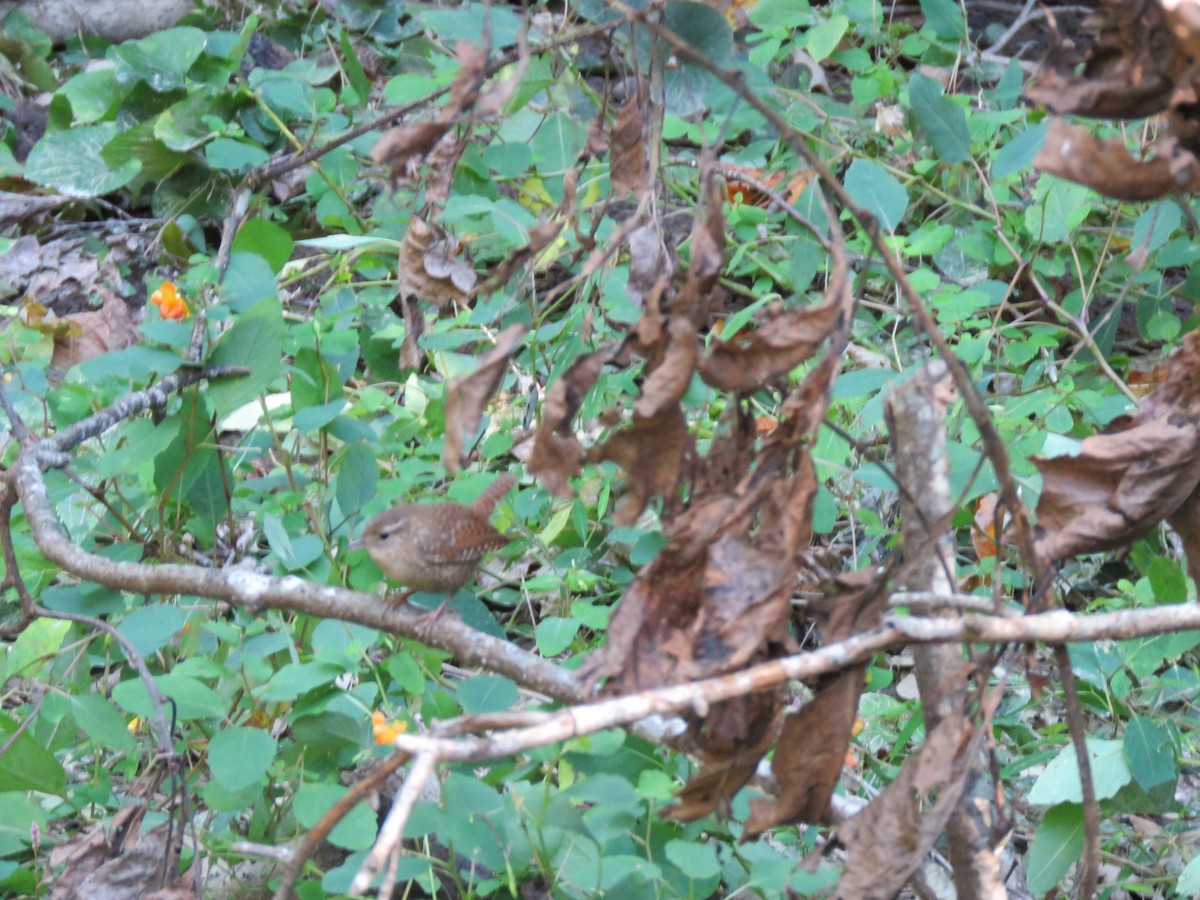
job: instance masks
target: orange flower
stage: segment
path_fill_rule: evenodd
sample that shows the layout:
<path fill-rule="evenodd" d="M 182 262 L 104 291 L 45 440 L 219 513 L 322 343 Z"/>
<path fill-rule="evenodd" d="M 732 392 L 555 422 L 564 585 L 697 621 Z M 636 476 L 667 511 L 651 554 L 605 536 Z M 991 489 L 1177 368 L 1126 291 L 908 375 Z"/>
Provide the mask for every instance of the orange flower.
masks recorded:
<path fill-rule="evenodd" d="M 187 304 L 178 294 L 177 287 L 173 282 L 168 281 L 163 283 L 159 289 L 154 292 L 150 302 L 159 307 L 161 318 L 179 320 L 187 318 L 191 312 Z"/>
<path fill-rule="evenodd" d="M 387 721 L 385 715 L 380 711 L 376 710 L 372 715 L 372 728 L 375 744 L 380 745 L 393 744 L 397 736 L 407 731 L 407 724 L 398 720 Z"/>

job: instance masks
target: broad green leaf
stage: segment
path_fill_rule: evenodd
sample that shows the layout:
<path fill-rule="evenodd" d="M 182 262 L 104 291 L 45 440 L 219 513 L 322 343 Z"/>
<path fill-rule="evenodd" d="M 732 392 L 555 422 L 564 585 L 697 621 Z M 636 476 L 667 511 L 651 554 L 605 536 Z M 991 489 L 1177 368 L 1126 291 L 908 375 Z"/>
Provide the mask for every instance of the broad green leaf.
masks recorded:
<path fill-rule="evenodd" d="M 41 618 L 30 623 L 7 648 L 7 655 L 0 658 L 4 665 L 0 667 L 0 673 L 6 678 L 35 678 L 53 659 L 71 628 L 71 623 L 63 620 Z"/>
<path fill-rule="evenodd" d="M 246 312 L 257 304 L 269 299 L 278 299 L 278 290 L 274 271 L 264 255 L 254 252 L 232 252 L 230 262 L 221 283 L 224 298 L 235 312 Z"/>
<path fill-rule="evenodd" d="M 258 783 L 267 773 L 278 749 L 277 740 L 262 729 L 239 726 L 235 726 L 218 732 L 209 742 L 208 753 L 209 768 L 213 778 L 228 790 L 234 792 L 241 791 Z"/>
<path fill-rule="evenodd" d="M 78 694 L 70 697 L 73 714 L 76 722 L 88 738 L 107 749 L 128 752 L 135 748 L 136 742 L 128 727 L 128 722 L 111 701 L 96 694 Z"/>
<path fill-rule="evenodd" d="M 328 838 L 333 845 L 350 850 L 363 850 L 370 847 L 374 841 L 378 828 L 376 817 L 368 804 L 360 803 L 333 829 Z M 348 789 L 335 784 L 306 783 L 301 785 L 293 802 L 293 811 L 299 824 L 306 829 L 315 825 L 326 812 L 343 796 L 347 793 Z"/>
<path fill-rule="evenodd" d="M 14 791 L 34 791 L 65 797 L 67 775 L 52 753 L 44 748 L 25 730 L 14 737 L 19 725 L 5 714 L 0 714 L 0 746 L 6 746 L 6 752 L 0 756 L 0 793 Z"/>
<path fill-rule="evenodd" d="M 508 678 L 496 675 L 477 675 L 464 680 L 458 687 L 457 696 L 465 714 L 469 715 L 493 712 L 500 712 L 510 709 L 519 697 L 516 685 Z"/>
<path fill-rule="evenodd" d="M 378 486 L 379 474 L 375 451 L 363 442 L 357 442 L 348 446 L 341 456 L 335 486 L 335 497 L 343 514 L 349 514 L 361 510 L 366 503 L 374 497 Z"/>
<path fill-rule="evenodd" d="M 1083 844 L 1083 815 L 1081 806 L 1074 804 L 1060 804 L 1049 809 L 1035 831 L 1033 842 L 1029 852 L 1026 877 L 1028 889 L 1034 896 L 1043 896 L 1052 891 L 1068 870 L 1080 858 Z"/>
<path fill-rule="evenodd" d="M 137 653 L 143 657 L 151 656 L 168 643 L 172 638 L 186 623 L 188 616 L 185 611 L 176 606 L 158 603 L 135 610 L 123 618 L 118 626 L 118 631 L 132 643 Z"/>
<path fill-rule="evenodd" d="M 843 14 L 834 14 L 808 29 L 804 38 L 804 44 L 810 56 L 817 62 L 823 61 L 835 50 L 845 34 L 849 26 L 849 19 Z"/>
<path fill-rule="evenodd" d="M 944 162 L 953 163 L 967 162 L 970 158 L 970 140 L 965 113 L 962 108 L 943 95 L 943 87 L 931 79 L 918 73 L 911 76 L 909 83 L 909 95 L 915 117 L 938 157 Z"/>
<path fill-rule="evenodd" d="M 258 695 L 261 700 L 272 702 L 289 702 L 312 690 L 331 685 L 343 672 L 344 667 L 325 662 L 288 663 L 280 668 Z"/>
<path fill-rule="evenodd" d="M 581 624 L 576 618 L 546 617 L 537 623 L 535 635 L 538 651 L 543 657 L 551 658 L 556 656 L 568 648 L 574 640 L 579 631 Z"/>
<path fill-rule="evenodd" d="M 115 72 L 111 67 L 79 72 L 65 83 L 59 91 L 70 101 L 77 124 L 92 124 L 107 118 L 112 110 L 119 105 L 125 94 L 125 90 L 118 90 Z"/>
<path fill-rule="evenodd" d="M 702 879 L 714 877 L 720 873 L 720 864 L 714 844 L 710 842 L 676 840 L 666 842 L 665 853 L 668 860 L 686 874 L 689 878 Z"/>
<path fill-rule="evenodd" d="M 1200 855 L 1197 855 L 1186 865 L 1180 874 L 1176 883 L 1175 890 L 1180 897 L 1193 897 L 1200 896 Z"/>
<path fill-rule="evenodd" d="M 689 44 L 703 56 L 716 63 L 724 63 L 732 56 L 734 43 L 732 30 L 726 18 L 713 6 L 693 0 L 668 0 L 663 11 L 663 25 Z"/>
<path fill-rule="evenodd" d="M 164 697 L 174 701 L 179 720 L 223 718 L 226 710 L 225 704 L 214 690 L 196 679 L 173 673 L 168 673 L 154 677 L 156 685 Z M 135 677 L 120 683 L 113 689 L 112 698 L 127 711 L 145 719 L 154 714 L 145 686 L 140 678 Z M 169 703 L 166 712 L 171 715 Z"/>
<path fill-rule="evenodd" d="M 1045 122 L 1029 126 L 1013 138 L 996 153 L 991 168 L 992 178 L 1001 179 L 1028 169 L 1032 164 L 1034 158 L 1043 145 L 1048 125 Z"/>
<path fill-rule="evenodd" d="M 244 252 L 258 255 L 265 259 L 274 273 L 278 274 L 290 258 L 294 247 L 294 241 L 285 229 L 271 221 L 259 218 L 255 218 L 247 221 L 239 230 L 233 241 L 232 248 L 233 252 Z"/>
<path fill-rule="evenodd" d="M 28 853 L 32 838 L 32 826 L 35 822 L 44 835 L 47 824 L 45 812 L 22 791 L 0 792 L 0 808 L 5 812 L 0 818 L 0 857 Z M 4 763 L 0 759 L 0 767 Z"/>
<path fill-rule="evenodd" d="M 54 188 L 63 193 L 79 197 L 97 197 L 111 192 L 129 183 L 141 171 L 141 161 L 130 158 L 114 169 L 110 168 L 101 155 L 102 148 L 118 134 L 118 128 L 113 122 L 48 133 L 33 146 L 25 165 L 25 178 L 36 183 Z"/>
<path fill-rule="evenodd" d="M 243 172 L 268 161 L 269 155 L 263 148 L 250 142 L 221 137 L 213 140 L 205 145 L 205 158 L 209 165 L 216 169 L 224 171 Z"/>
<path fill-rule="evenodd" d="M 1041 175 L 1034 189 L 1034 203 L 1026 207 L 1024 214 L 1025 228 L 1030 236 L 1047 244 L 1057 243 L 1066 239 L 1087 217 L 1091 210 L 1090 199 L 1095 196 L 1087 187 L 1048 175 Z"/>
<path fill-rule="evenodd" d="M 1048 806 L 1082 803 L 1082 790 L 1073 746 L 1067 744 L 1046 767 L 1029 792 L 1028 799 L 1031 803 Z M 1124 756 L 1124 742 L 1118 740 L 1088 739 L 1087 744 L 1096 796 L 1100 800 L 1112 797 L 1133 777 Z"/>
<path fill-rule="evenodd" d="M 1174 744 L 1169 730 L 1146 716 L 1134 714 L 1126 727 L 1124 743 L 1125 756 L 1133 776 L 1141 787 L 1146 790 L 1167 781 L 1174 781 L 1177 775 L 1175 760 Z"/>
<path fill-rule="evenodd" d="M 933 29 L 934 33 L 941 38 L 956 41 L 963 41 L 967 39 L 967 24 L 963 9 L 957 0 L 920 0 L 920 8 L 925 17 L 926 26 Z"/>
<path fill-rule="evenodd" d="M 154 33 L 142 39 L 129 41 L 108 50 L 108 57 L 116 63 L 116 79 L 119 84 L 142 80 L 158 93 L 184 87 L 186 73 L 203 51 L 208 37 L 200 29 L 189 27 L 177 27 Z"/>
<path fill-rule="evenodd" d="M 210 365 L 234 365 L 247 367 L 250 371 L 247 375 L 212 381 L 207 386 L 207 396 L 219 414 L 226 414 L 263 393 L 282 370 L 283 341 L 285 332 L 281 305 L 277 297 L 263 299 L 239 318 L 231 329 L 223 335 L 208 361 Z"/>
<path fill-rule="evenodd" d="M 876 218 L 884 232 L 895 233 L 908 207 L 908 194 L 899 181 L 881 166 L 868 160 L 856 159 L 847 170 L 844 181 L 846 189 L 854 202 Z"/>

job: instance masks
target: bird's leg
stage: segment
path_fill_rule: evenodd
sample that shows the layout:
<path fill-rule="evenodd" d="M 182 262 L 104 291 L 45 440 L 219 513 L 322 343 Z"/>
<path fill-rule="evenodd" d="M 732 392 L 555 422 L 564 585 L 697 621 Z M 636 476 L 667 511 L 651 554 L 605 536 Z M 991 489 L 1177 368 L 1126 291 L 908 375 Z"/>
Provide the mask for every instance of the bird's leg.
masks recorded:
<path fill-rule="evenodd" d="M 454 594 L 448 594 L 435 609 L 422 615 L 419 619 L 417 625 L 417 634 L 420 640 L 427 643 L 433 629 L 453 598 Z"/>

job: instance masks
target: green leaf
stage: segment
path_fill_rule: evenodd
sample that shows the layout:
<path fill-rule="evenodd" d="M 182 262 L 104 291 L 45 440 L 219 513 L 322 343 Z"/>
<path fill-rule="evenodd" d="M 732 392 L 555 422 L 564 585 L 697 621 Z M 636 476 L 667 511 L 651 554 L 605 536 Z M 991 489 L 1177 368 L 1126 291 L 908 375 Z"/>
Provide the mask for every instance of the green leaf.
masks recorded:
<path fill-rule="evenodd" d="M 176 606 L 165 604 L 155 604 L 135 610 L 125 617 L 118 626 L 118 631 L 132 643 L 137 653 L 143 657 L 151 656 L 164 646 L 182 629 L 188 618 L 188 613 Z"/>
<path fill-rule="evenodd" d="M 207 396 L 220 416 L 224 416 L 263 393 L 282 370 L 283 341 L 285 332 L 281 305 L 277 297 L 262 300 L 240 317 L 231 329 L 223 335 L 208 361 L 210 365 L 235 365 L 248 367 L 250 371 L 248 375 L 218 380 L 207 384 Z"/>
<path fill-rule="evenodd" d="M 48 133 L 31 149 L 25 165 L 25 178 L 36 183 L 54 188 L 63 193 L 79 197 L 98 197 L 115 190 L 129 183 L 141 171 L 141 161 L 131 158 L 112 170 L 101 156 L 101 149 L 118 134 L 118 128 L 113 122 Z"/>
<path fill-rule="evenodd" d="M 180 720 L 222 718 L 225 713 L 225 705 L 218 694 L 206 685 L 194 678 L 174 673 L 154 676 L 155 683 L 164 697 L 173 700 L 177 708 L 177 715 Z M 147 691 L 141 679 L 136 677 L 120 683 L 113 689 L 112 698 L 128 712 L 143 718 L 150 718 L 154 713 Z M 166 714 L 170 715 L 169 704 Z"/>
<path fill-rule="evenodd" d="M 121 84 L 141 80 L 160 93 L 185 86 L 187 72 L 203 51 L 208 37 L 200 29 L 189 27 L 177 27 L 154 33 L 142 39 L 129 41 L 108 50 L 108 57 L 116 63 L 116 81 Z"/>
<path fill-rule="evenodd" d="M 464 680 L 458 687 L 457 697 L 465 714 L 469 715 L 493 712 L 501 712 L 509 709 L 517 702 L 518 692 L 516 684 L 506 677 L 494 675 L 477 675 Z"/>
<path fill-rule="evenodd" d="M 257 784 L 267 773 L 275 757 L 278 747 L 276 739 L 261 729 L 240 726 L 236 726 L 219 731 L 209 742 L 209 768 L 213 778 L 227 790 L 237 792 Z"/>
<path fill-rule="evenodd" d="M 970 158 L 970 140 L 965 113 L 962 108 L 943 95 L 943 87 L 932 79 L 918 73 L 912 75 L 909 82 L 909 95 L 915 117 L 938 157 L 944 162 L 953 163 L 967 162 Z"/>
<path fill-rule="evenodd" d="M 1044 122 L 1028 127 L 1003 146 L 996 154 L 991 169 L 992 178 L 1001 179 L 1028 169 L 1032 164 L 1033 160 L 1042 147 L 1048 125 Z"/>
<path fill-rule="evenodd" d="M 703 879 L 717 876 L 721 870 L 715 847 L 712 843 L 680 840 L 669 840 L 665 846 L 665 853 L 668 860 L 692 879 Z"/>
<path fill-rule="evenodd" d="M 265 257 L 257 252 L 232 252 L 230 262 L 221 283 L 224 298 L 234 312 L 246 312 L 264 300 L 273 299 L 278 300 L 278 290 L 274 271 Z"/>
<path fill-rule="evenodd" d="M 1082 803 L 1082 791 L 1074 747 L 1067 744 L 1046 767 L 1029 792 L 1028 798 L 1031 803 L 1048 806 L 1066 803 Z M 1112 797 L 1131 780 L 1132 776 L 1124 756 L 1124 742 L 1116 740 L 1088 739 L 1087 744 L 1097 799 L 1106 799 Z"/>
<path fill-rule="evenodd" d="M 954 41 L 965 41 L 967 37 L 967 24 L 963 9 L 957 0 L 920 0 L 920 8 L 925 17 L 926 26 L 932 29 L 938 37 Z"/>
<path fill-rule="evenodd" d="M 258 695 L 261 700 L 271 702 L 289 702 L 310 691 L 330 685 L 343 673 L 343 667 L 329 663 L 317 661 L 318 662 L 290 663 L 283 666 L 278 670 Z"/>
<path fill-rule="evenodd" d="M 15 677 L 25 679 L 35 677 L 51 663 L 71 628 L 71 622 L 61 620 L 40 618 L 32 622 L 18 634 L 16 640 L 9 645 L 6 657 L 0 657 L 0 662 L 4 663 L 0 670 L 5 679 Z"/>
<path fill-rule="evenodd" d="M 0 758 L 0 792 L 19 791 L 35 791 L 65 797 L 67 775 L 52 753 L 43 747 L 26 731 L 13 738 L 19 726 L 5 715 L 0 715 L 0 746 L 6 746 L 6 751 Z"/>
<path fill-rule="evenodd" d="M 364 442 L 357 442 L 347 447 L 341 457 L 335 488 L 335 497 L 343 514 L 349 514 L 361 510 L 366 503 L 374 497 L 378 486 L 379 474 L 375 451 Z"/>
<path fill-rule="evenodd" d="M 1141 787 L 1148 791 L 1154 786 L 1167 781 L 1174 781 L 1177 775 L 1174 746 L 1170 732 L 1165 727 L 1142 715 L 1134 714 L 1127 725 L 1124 742 L 1125 757 L 1133 776 Z"/>
<path fill-rule="evenodd" d="M 114 70 L 111 67 L 80 72 L 74 76 L 61 87 L 60 91 L 70 102 L 77 124 L 91 124 L 108 118 L 110 114 L 119 104 L 126 92 L 118 89 Z"/>
<path fill-rule="evenodd" d="M 722 64 L 731 58 L 734 46 L 732 29 L 724 16 L 713 6 L 693 0 L 668 0 L 663 11 L 663 25 L 689 44 L 699 53 L 715 63 Z"/>
<path fill-rule="evenodd" d="M 244 172 L 269 160 L 269 154 L 261 147 L 251 142 L 219 137 L 205 145 L 205 158 L 209 165 L 218 170 L 237 172 Z"/>
<path fill-rule="evenodd" d="M 1194 897 L 1200 895 L 1200 856 L 1195 856 L 1182 870 L 1176 883 L 1175 890 L 1180 897 Z"/>
<path fill-rule="evenodd" d="M 578 633 L 581 626 L 580 620 L 573 618 L 547 617 L 539 621 L 536 628 L 536 640 L 538 651 L 543 657 L 550 658 L 557 656 L 569 647 Z"/>
<path fill-rule="evenodd" d="M 109 700 L 96 694 L 78 694 L 70 697 L 73 715 L 77 724 L 90 740 L 107 749 L 125 752 L 133 750 L 136 745 L 136 740 L 130 732 L 126 719 Z"/>
<path fill-rule="evenodd" d="M 853 201 L 877 219 L 882 230 L 889 233 L 895 232 L 903 218 L 908 206 L 908 196 L 905 189 L 896 178 L 879 165 L 868 160 L 856 159 L 847 170 L 844 181 L 845 186 Z"/>
<path fill-rule="evenodd" d="M 259 218 L 255 218 L 247 221 L 239 230 L 232 244 L 232 251 L 256 254 L 266 260 L 273 273 L 277 275 L 289 259 L 294 248 L 294 241 L 285 229 L 271 221 Z"/>
<path fill-rule="evenodd" d="M 349 850 L 364 850 L 372 845 L 377 833 L 377 823 L 375 815 L 367 803 L 359 803 L 331 832 L 328 839 L 333 845 Z M 293 811 L 299 824 L 306 829 L 313 827 L 320 819 L 349 790 L 338 785 L 306 783 L 300 786 L 293 803 Z"/>
<path fill-rule="evenodd" d="M 804 38 L 804 45 L 807 51 L 814 61 L 819 63 L 825 59 L 836 49 L 849 27 L 849 20 L 847 16 L 840 14 L 834 14 L 808 29 Z"/>
<path fill-rule="evenodd" d="M 0 856 L 9 856 L 28 852 L 32 837 L 32 826 L 35 822 L 44 835 L 47 824 L 45 814 L 41 808 L 22 792 L 0 793 L 0 809 L 4 809 L 4 815 L 0 817 Z M 9 896 L 33 896 L 35 892 L 30 890 L 27 894 L 5 894 Z"/>
<path fill-rule="evenodd" d="M 1086 218 L 1091 210 L 1090 199 L 1095 196 L 1088 188 L 1051 176 L 1042 174 L 1034 188 L 1034 203 L 1026 207 L 1024 214 L 1025 229 L 1031 237 L 1048 244 L 1064 241 Z"/>
<path fill-rule="evenodd" d="M 1074 804 L 1062 804 L 1049 809 L 1036 830 L 1028 858 L 1026 875 L 1028 889 L 1034 896 L 1042 896 L 1050 892 L 1066 874 L 1071 865 L 1080 858 L 1083 845 L 1083 815 L 1081 806 Z"/>

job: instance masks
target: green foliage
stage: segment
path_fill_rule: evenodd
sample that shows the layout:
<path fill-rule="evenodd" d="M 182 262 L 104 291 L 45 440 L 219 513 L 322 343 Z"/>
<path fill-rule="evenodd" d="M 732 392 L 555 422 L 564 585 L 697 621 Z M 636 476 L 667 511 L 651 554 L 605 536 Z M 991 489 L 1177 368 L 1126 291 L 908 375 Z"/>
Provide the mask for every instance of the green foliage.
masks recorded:
<path fill-rule="evenodd" d="M 294 182 L 253 186 L 253 199 L 218 272 L 219 231 L 252 169 L 370 122 L 378 103 L 413 104 L 427 118 L 460 69 L 454 43 L 481 40 L 482 4 L 444 8 L 356 2 L 232 27 L 209 9 L 168 31 L 115 46 L 73 40 L 49 68 L 50 45 L 11 19 L 31 72 L 56 78 L 47 131 L 20 165 L 4 146 L 4 172 L 84 201 L 102 197 L 161 222 L 161 242 L 145 261 L 114 257 L 145 297 L 171 279 L 202 321 L 206 363 L 247 367 L 249 374 L 182 391 L 154 418 L 128 419 L 72 457 L 71 479 L 50 475 L 51 502 L 71 538 L 109 559 L 171 561 L 190 556 L 374 592 L 381 575 L 365 554 L 346 551 L 365 519 L 391 504 L 442 493 L 467 500 L 519 453 L 539 395 L 583 352 L 622 341 L 643 310 L 630 298 L 633 260 L 616 253 L 584 271 L 593 239 L 608 240 L 629 212 L 609 205 L 609 164 L 585 154 L 591 120 L 607 109 L 593 75 L 607 64 L 588 41 L 536 55 L 501 114 L 475 125 L 438 216 L 457 259 L 487 278 L 576 192 L 570 223 L 516 275 L 460 308 L 426 306 L 418 369 L 402 351 L 413 326 L 395 299 L 406 230 L 426 206 L 430 171 L 382 191 L 372 132 L 318 157 Z M 1183 199 L 1123 204 L 1031 169 L 1047 130 L 1040 113 L 1020 105 L 1021 66 L 963 68 L 947 87 L 922 71 L 947 72 L 969 49 L 962 3 L 923 0 L 921 28 L 887 17 L 877 3 L 758 0 L 737 32 L 709 4 L 670 0 L 663 19 L 682 39 L 739 76 L 831 160 L 854 202 L 875 218 L 984 395 L 1031 507 L 1041 484 L 1030 457 L 1073 445 L 1131 408 L 1111 374 L 1127 380 L 1136 356 L 1160 356 L 1197 323 L 1186 304 L 1200 294 L 1200 261 Z M 48 609 L 106 617 L 151 668 L 205 811 L 204 851 L 224 854 L 235 839 L 284 844 L 315 823 L 345 791 L 340 773 L 374 764 L 371 712 L 417 727 L 455 716 L 541 709 L 509 679 L 486 673 L 447 678 L 444 653 L 359 626 L 272 611 L 229 610 L 195 597 L 128 596 L 66 579 L 37 550 L 18 509 L 12 535 L 23 579 Z M 835 861 L 804 870 L 816 831 L 782 828 L 769 840 L 737 844 L 738 829 L 711 817 L 688 825 L 659 817 L 690 764 L 615 730 L 448 775 L 440 803 L 420 802 L 405 831 L 418 848 L 397 871 L 430 893 L 446 882 L 475 897 L 522 894 L 700 897 L 736 892 L 813 895 L 837 880 Z M 0 721 L 0 888 L 36 884 L 48 856 L 31 852 L 31 824 L 58 842 L 117 813 L 153 741 L 151 696 L 115 640 L 67 622 L 40 618 L 5 643 L 0 668 L 13 697 Z M 608 464 L 584 467 L 567 502 L 526 481 L 496 514 L 514 544 L 489 566 L 500 576 L 484 602 L 464 589 L 450 606 L 468 624 L 575 667 L 603 640 L 614 603 L 665 542 L 653 513 L 626 528 L 612 521 L 622 477 Z M 883 434 L 883 396 L 928 354 L 862 232 L 845 222 L 859 306 L 826 429 L 817 438 L 816 542 L 857 570 L 882 562 L 894 535 L 892 478 L 861 452 Z M 1197 632 L 1071 647 L 1087 710 L 1108 737 L 1089 741 L 1109 848 L 1137 843 L 1124 815 L 1170 812 L 1184 761 L 1196 758 Z M 721 161 L 762 179 L 783 172 L 776 190 L 818 226 L 826 217 L 795 156 L 736 93 L 692 64 L 666 65 L 661 187 L 671 223 L 691 221 L 699 148 L 719 143 Z M 1008 784 L 1038 810 L 1017 807 L 1029 889 L 1037 895 L 1060 888 L 1083 845 L 1076 760 L 1059 724 L 1017 672 L 994 725 Z M 78 364 L 53 388 L 45 375 L 52 341 L 22 320 L 9 297 L 0 354 L 15 409 L 37 430 L 60 428 L 182 366 L 194 325 L 147 314 L 132 346 Z M 749 331 L 770 306 L 814 303 L 829 261 L 809 232 L 777 205 L 746 202 L 728 202 L 721 337 Z M 1152 534 L 1121 561 L 1071 561 L 1061 572 L 1072 602 L 1095 611 L 1186 602 L 1194 591 L 1164 536 Z M 532 327 L 479 430 L 468 471 L 448 479 L 442 464 L 447 380 L 474 370 L 492 335 L 515 323 Z M 856 747 L 864 781 L 882 788 L 924 735 L 919 709 L 900 689 L 904 674 L 884 655 L 872 663 Z M 969 537 L 974 501 L 997 485 L 972 422 L 954 411 L 951 455 L 961 573 L 1020 588 L 1025 577 L 1004 559 L 978 557 Z M 378 824 L 362 804 L 329 837 L 348 856 L 305 884 L 310 896 L 346 891 Z M 590 423 L 637 396 L 640 375 L 605 370 L 578 403 Z M 713 440 L 729 399 L 696 381 L 684 394 L 690 430 L 702 445 Z M 1183 896 L 1200 892 L 1200 861 L 1175 853 L 1125 866 L 1121 879 L 1154 866 Z M 643 34 L 614 33 L 612 59 L 646 77 L 670 56 Z M 523 19 L 509 7 L 490 8 L 492 53 L 516 47 Z M 245 61 L 253 34 L 270 36 L 296 57 L 276 69 Z M 583 1 L 568 10 L 574 24 L 612 20 L 604 4 Z M 762 390 L 745 407 L 763 422 L 778 415 L 778 395 Z M 681 261 L 693 252 L 685 226 L 670 238 Z M 817 91 L 803 52 L 833 84 Z M 28 682 L 46 694 L 40 706 L 14 686 Z M 735 821 L 744 819 L 750 790 L 735 799 Z"/>

